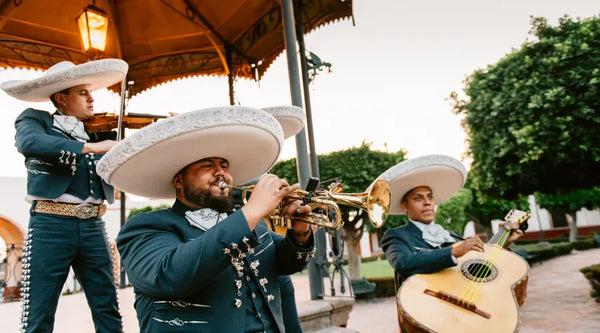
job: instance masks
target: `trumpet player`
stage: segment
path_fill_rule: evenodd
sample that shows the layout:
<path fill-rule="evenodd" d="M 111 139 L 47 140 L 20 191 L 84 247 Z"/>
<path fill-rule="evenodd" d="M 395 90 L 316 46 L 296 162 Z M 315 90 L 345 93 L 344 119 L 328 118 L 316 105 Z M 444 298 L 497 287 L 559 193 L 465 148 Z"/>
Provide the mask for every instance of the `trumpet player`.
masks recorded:
<path fill-rule="evenodd" d="M 271 166 L 264 163 L 266 156 L 278 154 L 282 140 L 276 129 L 269 129 L 270 124 L 276 124 L 276 120 L 262 110 L 247 108 L 238 114 L 235 106 L 194 111 L 193 115 L 185 114 L 171 118 L 175 124 L 181 120 L 182 126 L 172 126 L 178 130 L 190 122 L 190 116 L 196 125 L 207 119 L 214 120 L 205 128 L 198 126 L 184 136 L 188 143 L 181 142 L 182 137 L 167 131 L 155 130 L 151 133 L 168 133 L 169 137 L 151 139 L 152 143 L 142 151 L 132 153 L 132 159 L 152 158 L 160 146 L 163 160 L 181 166 L 165 171 L 150 170 L 152 182 L 140 180 L 137 184 L 129 186 L 129 192 L 145 196 L 147 187 L 161 186 L 169 177 L 171 189 L 164 188 L 166 195 L 173 192 L 176 200 L 170 209 L 136 215 L 123 227 L 117 239 L 118 248 L 131 283 L 136 293 L 136 309 L 141 332 L 285 332 L 282 314 L 278 275 L 295 273 L 303 269 L 314 254 L 314 240 L 310 224 L 295 221 L 285 236 L 270 231 L 262 219 L 282 203 L 281 214 L 289 216 L 296 213 L 311 213 L 311 207 L 287 196 L 299 188 L 298 184 L 291 185 L 274 175 L 266 174 L 259 179 L 247 203 L 238 210 L 233 211 L 232 183 L 247 181 L 267 171 Z M 244 127 L 243 131 L 231 130 L 231 126 L 215 127 L 214 121 L 234 121 L 237 127 Z M 194 162 L 186 164 L 185 150 L 178 147 L 194 149 Z M 126 167 L 125 163 L 108 167 L 111 171 Z M 143 178 L 144 169 L 130 176 Z M 241 147 L 231 148 L 230 141 L 238 142 Z M 270 131 L 269 140 L 265 140 L 264 131 Z M 205 144 L 198 148 L 199 137 Z M 254 125 L 259 120 L 268 124 Z"/>

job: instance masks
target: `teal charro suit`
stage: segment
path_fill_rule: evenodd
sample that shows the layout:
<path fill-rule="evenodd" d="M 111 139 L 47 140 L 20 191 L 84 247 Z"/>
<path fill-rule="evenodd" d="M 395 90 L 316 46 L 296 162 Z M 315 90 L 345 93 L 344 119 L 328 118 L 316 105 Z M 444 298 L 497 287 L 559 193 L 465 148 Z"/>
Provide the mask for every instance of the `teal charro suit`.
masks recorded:
<path fill-rule="evenodd" d="M 136 215 L 124 225 L 117 239 L 117 245 L 136 296 L 135 305 L 141 332 L 245 332 L 254 330 L 256 319 L 247 314 L 257 313 L 257 318 L 261 318 L 267 332 L 285 332 L 282 316 L 280 290 L 278 275 L 295 273 L 303 269 L 312 256 L 314 239 L 308 247 L 299 247 L 290 238 L 271 232 L 263 221 L 251 232 L 242 211 L 237 210 L 225 219 L 206 231 L 191 226 L 184 216 L 187 207 L 177 200 L 171 209 Z"/>
<path fill-rule="evenodd" d="M 102 219 L 98 217 L 86 219 L 82 219 L 72 216 L 36 213 L 32 209 L 23 254 L 23 278 L 21 292 L 23 308 L 21 321 L 23 332 L 52 332 L 58 299 L 71 267 L 84 290 L 97 332 L 122 332 L 121 317 L 119 313 L 113 274 L 113 262 Z M 28 174 L 27 183 L 27 195 L 48 199 L 55 199 L 66 193 L 75 196 L 83 201 L 89 198 L 113 200 L 113 188 L 102 181 L 95 171 L 95 162 L 101 156 L 90 154 L 81 154 L 84 144 L 53 127 L 53 116 L 45 111 L 27 109 L 15 120 L 16 136 L 16 146 L 19 152 L 24 155 Z"/>
<path fill-rule="evenodd" d="M 451 243 L 444 243 L 441 247 L 435 248 L 422 239 L 422 232 L 413 222 L 408 222 L 405 226 L 399 227 L 387 230 L 381 241 L 381 245 L 386 254 L 387 259 L 396 272 L 398 286 L 411 275 L 416 274 L 424 274 L 433 273 L 456 265 L 451 256 Z M 457 241 L 462 239 L 459 234 L 453 231 L 449 231 L 451 236 Z"/>
<path fill-rule="evenodd" d="M 25 156 L 25 161 L 28 176 L 27 183 L 27 194 L 50 199 L 56 198 L 65 193 L 70 186 L 76 192 L 85 192 L 88 186 L 87 182 L 72 182 L 76 176 L 87 177 L 90 171 L 95 174 L 95 161 L 99 160 L 102 155 L 87 154 L 80 156 L 84 143 L 70 138 L 65 134 L 53 128 L 53 118 L 48 112 L 29 108 L 22 112 L 14 123 L 17 131 L 16 138 L 16 145 L 19 152 Z M 97 176 L 101 184 L 105 199 L 111 204 L 114 200 L 114 188 Z"/>

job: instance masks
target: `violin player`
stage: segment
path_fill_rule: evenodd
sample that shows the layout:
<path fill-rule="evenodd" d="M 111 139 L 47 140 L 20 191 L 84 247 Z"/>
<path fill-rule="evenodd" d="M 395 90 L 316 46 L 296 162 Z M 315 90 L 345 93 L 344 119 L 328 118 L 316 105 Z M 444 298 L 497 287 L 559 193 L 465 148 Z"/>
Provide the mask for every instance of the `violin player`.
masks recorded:
<path fill-rule="evenodd" d="M 54 113 L 29 108 L 22 112 L 15 121 L 17 150 L 24 156 L 28 175 L 26 200 L 31 203 L 30 216 L 23 257 L 22 308 L 21 323 L 23 332 L 49 332 L 53 330 L 55 313 L 60 294 L 71 266 L 82 287 L 90 307 L 94 324 L 97 332 L 122 332 L 122 322 L 118 307 L 113 271 L 113 262 L 102 217 L 106 209 L 103 201 L 114 202 L 114 189 L 96 174 L 96 164 L 100 157 L 115 145 L 117 141 L 107 140 L 92 143 L 81 122 L 94 116 L 94 101 L 92 91 L 110 86 L 122 80 L 128 71 L 128 63 L 117 59 L 104 59 L 77 65 L 67 61 L 54 64 L 41 77 L 34 79 L 3 82 L 0 86 L 7 94 L 17 99 L 30 102 L 43 102 L 49 99 L 57 109 Z"/>

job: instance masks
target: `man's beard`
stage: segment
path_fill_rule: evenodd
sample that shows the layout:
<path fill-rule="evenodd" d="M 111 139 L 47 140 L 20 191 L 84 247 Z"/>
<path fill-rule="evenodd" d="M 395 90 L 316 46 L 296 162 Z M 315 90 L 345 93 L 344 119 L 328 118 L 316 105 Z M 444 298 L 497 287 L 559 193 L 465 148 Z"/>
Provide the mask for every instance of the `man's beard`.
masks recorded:
<path fill-rule="evenodd" d="M 206 189 L 195 189 L 190 186 L 186 183 L 183 183 L 183 188 L 185 199 L 194 204 L 199 206 L 203 208 L 211 208 L 215 210 L 220 213 L 232 211 L 233 207 L 233 196 L 230 190 L 228 195 L 222 195 L 216 196 L 212 194 L 210 190 Z"/>

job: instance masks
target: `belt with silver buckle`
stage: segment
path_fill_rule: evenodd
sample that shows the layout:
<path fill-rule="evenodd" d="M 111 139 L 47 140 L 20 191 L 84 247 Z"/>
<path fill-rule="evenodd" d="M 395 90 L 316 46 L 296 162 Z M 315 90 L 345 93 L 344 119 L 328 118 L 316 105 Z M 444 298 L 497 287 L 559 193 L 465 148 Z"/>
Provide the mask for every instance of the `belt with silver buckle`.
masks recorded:
<path fill-rule="evenodd" d="M 65 216 L 70 216 L 82 219 L 86 219 L 103 216 L 106 211 L 106 205 L 100 205 L 87 203 L 75 204 L 46 201 L 36 201 L 33 208 L 33 212 Z"/>

